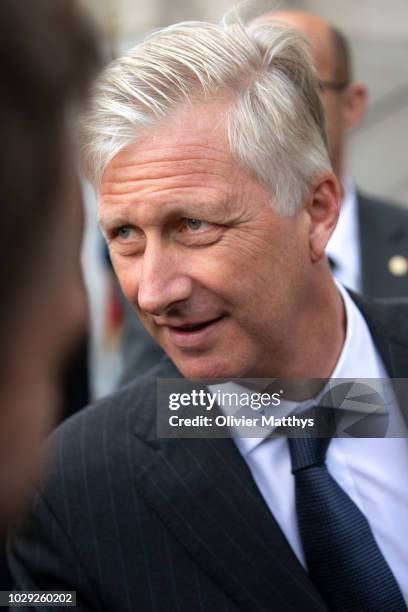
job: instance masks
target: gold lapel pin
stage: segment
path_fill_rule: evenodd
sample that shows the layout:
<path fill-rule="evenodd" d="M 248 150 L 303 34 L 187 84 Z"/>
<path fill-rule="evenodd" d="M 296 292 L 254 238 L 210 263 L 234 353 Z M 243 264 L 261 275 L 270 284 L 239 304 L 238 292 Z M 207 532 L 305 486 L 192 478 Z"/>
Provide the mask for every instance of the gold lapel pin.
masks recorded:
<path fill-rule="evenodd" d="M 394 276 L 400 277 L 406 275 L 408 272 L 408 260 L 405 256 L 399 255 L 395 255 L 389 259 L 388 266 L 389 272 Z"/>

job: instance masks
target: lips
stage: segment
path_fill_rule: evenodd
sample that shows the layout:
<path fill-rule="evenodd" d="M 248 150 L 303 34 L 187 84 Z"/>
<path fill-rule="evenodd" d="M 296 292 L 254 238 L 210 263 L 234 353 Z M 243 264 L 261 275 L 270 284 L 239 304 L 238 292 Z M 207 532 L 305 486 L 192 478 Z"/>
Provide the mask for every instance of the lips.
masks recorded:
<path fill-rule="evenodd" d="M 204 348 L 214 338 L 215 332 L 223 322 L 226 316 L 222 315 L 213 319 L 191 323 L 187 323 L 177 326 L 167 325 L 168 333 L 173 344 L 181 348 Z"/>
<path fill-rule="evenodd" d="M 201 322 L 186 324 L 179 326 L 168 326 L 173 329 L 181 332 L 185 332 L 198 331 L 205 328 L 207 326 L 212 324 L 217 321 L 221 319 L 223 317 L 217 317 L 217 318 Z"/>

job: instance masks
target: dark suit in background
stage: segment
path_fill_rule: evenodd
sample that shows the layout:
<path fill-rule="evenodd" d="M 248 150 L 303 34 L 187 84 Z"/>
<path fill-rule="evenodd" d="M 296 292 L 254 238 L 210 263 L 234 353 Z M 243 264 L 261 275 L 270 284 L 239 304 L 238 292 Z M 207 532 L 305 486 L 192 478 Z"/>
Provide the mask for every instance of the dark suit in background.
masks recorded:
<path fill-rule="evenodd" d="M 256 486 L 247 465 L 231 439 L 156 439 L 155 416 L 155 377 L 173 377 L 179 374 L 166 357 L 150 374 L 130 384 L 64 423 L 53 437 L 53 456 L 46 476 L 47 482 L 37 494 L 32 512 L 21 533 L 11 546 L 11 564 L 17 589 L 76 589 L 79 610 L 119 612 L 161 610 L 203 610 L 264 610 L 280 612 L 328 612 L 326 607 L 282 533 Z M 355 298 L 366 319 L 378 350 L 390 377 L 408 377 L 408 301 L 403 300 L 390 304 L 368 304 Z"/>
<path fill-rule="evenodd" d="M 361 192 L 357 192 L 358 217 L 359 229 L 362 282 L 362 293 L 368 298 L 382 298 L 408 296 L 408 270 L 400 275 L 393 274 L 390 269 L 390 260 L 396 256 L 402 256 L 408 262 L 408 209 L 388 202 L 363 195 Z"/>

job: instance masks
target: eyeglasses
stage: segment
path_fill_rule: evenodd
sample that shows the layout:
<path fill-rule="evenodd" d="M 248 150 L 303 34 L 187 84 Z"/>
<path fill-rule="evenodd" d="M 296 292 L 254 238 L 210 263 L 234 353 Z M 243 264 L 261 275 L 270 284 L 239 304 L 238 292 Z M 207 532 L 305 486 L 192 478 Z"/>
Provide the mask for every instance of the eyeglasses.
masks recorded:
<path fill-rule="evenodd" d="M 344 90 L 349 84 L 349 82 L 343 81 L 318 81 L 319 90 L 323 93 L 324 92 L 329 90 L 334 91 L 340 92 Z"/>

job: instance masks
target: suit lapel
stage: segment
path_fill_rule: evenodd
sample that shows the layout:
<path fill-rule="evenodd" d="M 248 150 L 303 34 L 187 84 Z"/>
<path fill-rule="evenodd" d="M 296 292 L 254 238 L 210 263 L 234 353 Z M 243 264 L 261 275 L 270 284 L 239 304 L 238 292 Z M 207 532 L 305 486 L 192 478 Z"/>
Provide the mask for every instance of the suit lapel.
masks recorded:
<path fill-rule="evenodd" d="M 382 336 L 373 336 L 374 340 L 376 344 L 390 378 L 391 385 L 397 399 L 399 408 L 405 422 L 408 428 L 408 386 L 407 382 L 408 378 L 408 348 L 392 340 L 387 340 Z"/>
<path fill-rule="evenodd" d="M 248 468 L 231 439 L 203 439 L 169 439 L 160 441 L 160 448 L 146 447 L 146 462 L 135 479 L 137 489 L 196 561 L 238 605 L 246 609 L 275 609 L 281 612 L 298 609 L 301 604 L 304 611 L 323 612 L 326 608 L 291 549 L 259 493 Z"/>
<path fill-rule="evenodd" d="M 389 301 L 386 309 L 382 303 L 368 302 L 360 296 L 350 291 L 351 296 L 361 311 L 371 332 L 374 343 L 380 355 L 391 381 L 392 386 L 397 398 L 400 410 L 408 427 L 408 327 L 407 323 L 408 307 L 408 301 L 404 299 L 405 307 L 396 301 Z"/>

